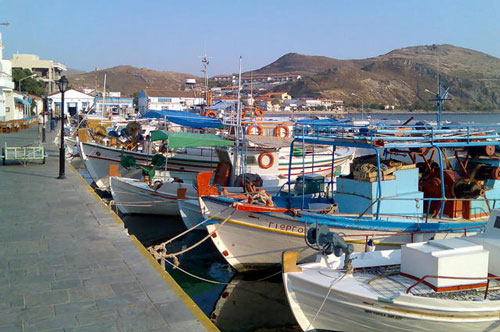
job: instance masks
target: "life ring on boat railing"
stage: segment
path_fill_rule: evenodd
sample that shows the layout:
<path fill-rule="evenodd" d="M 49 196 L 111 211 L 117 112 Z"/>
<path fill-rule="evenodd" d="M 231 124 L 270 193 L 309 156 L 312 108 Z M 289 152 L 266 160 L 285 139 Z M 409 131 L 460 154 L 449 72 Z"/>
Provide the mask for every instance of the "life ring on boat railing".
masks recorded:
<path fill-rule="evenodd" d="M 252 128 L 256 128 L 257 134 L 257 135 L 262 136 L 263 134 L 263 128 L 261 126 L 257 125 L 252 125 L 248 127 L 246 133 L 247 135 L 251 135 L 252 133 Z"/>
<path fill-rule="evenodd" d="M 215 118 L 217 117 L 217 113 L 213 110 L 206 110 L 203 115 L 207 117 L 211 117 Z"/>
<path fill-rule="evenodd" d="M 274 162 L 274 157 L 271 153 L 267 152 L 264 152 L 259 155 L 258 160 L 259 167 L 263 169 L 268 169 L 273 166 Z M 267 157 L 269 158 L 269 161 L 266 165 L 264 162 L 264 158 Z"/>
<path fill-rule="evenodd" d="M 263 117 L 264 113 L 262 109 L 258 108 L 255 108 L 254 111 L 253 110 L 255 116 L 258 117 Z"/>
<path fill-rule="evenodd" d="M 288 127 L 286 126 L 276 126 L 274 130 L 274 136 L 277 137 L 285 137 L 285 138 L 289 137 L 290 132 Z M 285 131 L 284 132 L 284 136 L 281 135 L 281 130 Z"/>

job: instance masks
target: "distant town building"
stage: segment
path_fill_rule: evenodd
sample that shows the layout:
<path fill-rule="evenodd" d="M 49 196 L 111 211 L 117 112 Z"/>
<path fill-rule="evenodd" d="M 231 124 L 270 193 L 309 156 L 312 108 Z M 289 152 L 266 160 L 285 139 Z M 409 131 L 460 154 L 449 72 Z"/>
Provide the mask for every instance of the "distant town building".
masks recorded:
<path fill-rule="evenodd" d="M 29 69 L 33 73 L 37 75 L 35 79 L 44 81 L 48 92 L 50 94 L 58 91 L 56 81 L 60 78 L 67 69 L 66 66 L 58 62 L 50 60 L 40 60 L 37 55 L 29 54 L 14 54 L 12 60 L 12 68 Z"/>
<path fill-rule="evenodd" d="M 284 111 L 305 110 L 318 110 L 333 111 L 344 112 L 344 104 L 342 100 L 335 100 L 323 98 L 318 99 L 316 98 L 301 98 L 297 99 L 290 99 L 283 101 L 282 107 Z"/>
<path fill-rule="evenodd" d="M 268 97 L 273 99 L 277 99 L 281 102 L 282 101 L 293 99 L 292 98 L 287 92 L 270 92 L 262 95 L 260 96 L 264 97 Z"/>
<path fill-rule="evenodd" d="M 143 114 L 149 110 L 185 110 L 200 105 L 204 103 L 204 99 L 200 97 L 199 92 L 193 91 L 182 91 L 154 90 L 146 89 L 141 91 L 138 97 L 138 108 L 140 113 Z"/>
<path fill-rule="evenodd" d="M 301 75 L 295 74 L 256 74 L 246 73 L 242 75 L 242 84 L 257 83 L 262 83 L 283 82 L 299 80 L 302 78 Z M 237 85 L 239 77 L 236 73 L 231 75 L 221 75 L 213 76 L 212 80 L 217 83 L 229 83 L 233 85 Z"/>
<path fill-rule="evenodd" d="M 293 74 L 261 74 L 255 75 L 249 74 L 246 74 L 242 75 L 242 82 L 244 83 L 248 83 L 269 82 L 267 83 L 274 82 L 283 82 L 299 80 L 301 79 L 301 75 Z"/>
<path fill-rule="evenodd" d="M 2 36 L 0 32 L 0 121 L 6 121 L 18 118 L 14 118 L 14 96 L 13 98 L 14 83 L 12 77 L 12 70 L 11 61 L 3 58 L 3 51 Z"/>
<path fill-rule="evenodd" d="M 91 109 L 94 105 L 94 96 L 89 95 L 73 89 L 71 89 L 65 92 L 65 105 L 64 110 L 65 114 L 71 114 L 72 116 Z M 61 93 L 57 93 L 49 96 L 51 102 L 48 107 L 53 110 L 55 115 L 60 114 L 61 106 Z"/>
<path fill-rule="evenodd" d="M 120 97 L 120 93 L 118 91 L 118 97 L 114 97 L 110 95 L 110 97 L 106 96 L 106 98 L 99 97 L 95 97 L 95 103 L 101 109 L 103 104 L 105 108 L 107 110 L 132 109 L 134 107 L 133 102 L 133 98 L 129 97 Z"/>

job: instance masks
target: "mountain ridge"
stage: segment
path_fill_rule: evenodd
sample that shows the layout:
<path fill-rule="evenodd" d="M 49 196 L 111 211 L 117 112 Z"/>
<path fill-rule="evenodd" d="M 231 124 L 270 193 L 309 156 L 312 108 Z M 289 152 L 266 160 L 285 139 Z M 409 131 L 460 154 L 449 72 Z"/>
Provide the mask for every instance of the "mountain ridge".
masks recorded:
<path fill-rule="evenodd" d="M 76 88 L 94 88 L 102 91 L 104 80 L 104 74 L 106 74 L 106 89 L 109 91 L 119 91 L 125 96 L 130 96 L 146 88 L 158 90 L 180 90 L 186 79 L 191 78 L 200 79 L 193 75 L 168 71 L 158 71 L 146 68 L 140 68 L 127 65 L 117 65 L 117 66 L 85 73 L 67 75 L 71 85 Z"/>
<path fill-rule="evenodd" d="M 295 97 L 324 97 L 344 100 L 350 103 L 360 103 L 362 99 L 365 104 L 413 105 L 417 107 L 429 107 L 429 95 L 426 90 L 437 90 L 438 60 L 440 81 L 445 86 L 449 87 L 453 100 L 445 104 L 456 109 L 500 108 L 500 59 L 484 53 L 447 44 L 441 45 L 421 45 L 395 49 L 385 54 L 364 59 L 339 60 L 333 58 L 303 55 L 296 53 L 287 53 L 272 63 L 254 71 L 253 74 L 273 74 L 288 73 L 301 74 L 304 79 L 275 88 L 288 92 Z"/>
<path fill-rule="evenodd" d="M 446 44 L 440 45 L 421 45 L 399 48 L 380 55 L 363 59 L 353 59 L 343 60 L 322 56 L 314 56 L 295 53 L 287 53 L 264 67 L 244 74 L 300 74 L 303 79 L 278 86 L 275 90 L 286 91 L 294 97 L 320 97 L 344 100 L 347 103 L 383 105 L 408 106 L 419 108 L 428 108 L 433 106 L 428 100 L 433 97 L 426 90 L 436 91 L 438 71 L 442 85 L 449 87 L 452 100 L 444 104 L 447 108 L 461 110 L 500 109 L 500 59 L 482 52 Z M 68 75 L 71 85 L 78 88 L 102 88 L 105 73 L 107 77 L 107 91 L 119 91 L 129 96 L 146 88 L 155 89 L 182 90 L 185 79 L 192 78 L 200 81 L 200 77 L 189 74 L 167 71 L 161 71 L 124 65 L 91 72 Z"/>

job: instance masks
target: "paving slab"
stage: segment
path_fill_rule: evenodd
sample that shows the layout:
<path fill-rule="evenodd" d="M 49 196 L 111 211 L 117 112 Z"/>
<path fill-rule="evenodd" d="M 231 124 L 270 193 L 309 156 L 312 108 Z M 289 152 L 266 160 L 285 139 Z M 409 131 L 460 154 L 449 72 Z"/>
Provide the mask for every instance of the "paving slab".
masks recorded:
<path fill-rule="evenodd" d="M 33 163 L 26 165 L 11 163 L 0 167 L 0 182 L 2 186 L 0 193 L 0 331 L 72 331 L 170 331 L 219 331 L 214 325 L 151 256 L 134 236 L 129 236 L 120 219 L 104 204 L 72 166 L 66 163 L 66 180 L 56 180 L 59 171 L 58 149 L 53 143 L 53 134 L 49 134 L 45 146 L 49 155 L 45 164 Z M 36 141 L 37 129 L 33 128 L 16 133 L 0 134 L 0 145 L 19 146 L 31 144 Z"/>

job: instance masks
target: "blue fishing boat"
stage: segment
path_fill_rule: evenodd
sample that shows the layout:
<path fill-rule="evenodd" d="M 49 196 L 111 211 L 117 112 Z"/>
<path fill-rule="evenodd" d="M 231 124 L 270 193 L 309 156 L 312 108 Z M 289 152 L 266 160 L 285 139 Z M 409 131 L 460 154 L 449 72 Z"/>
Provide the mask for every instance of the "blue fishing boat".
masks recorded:
<path fill-rule="evenodd" d="M 369 251 L 399 247 L 403 244 L 433 239 L 456 237 L 481 232 L 490 213 L 500 198 L 500 157 L 496 154 L 500 143 L 498 132 L 490 126 L 437 125 L 421 124 L 356 126 L 350 123 L 297 123 L 294 129 L 295 133 L 290 150 L 307 145 L 331 146 L 334 150 L 347 147 L 356 148 L 356 155 L 348 175 L 334 176 L 302 175 L 294 179 L 291 175 L 278 196 L 272 198 L 261 192 L 246 201 L 210 196 L 200 198 L 202 212 L 205 217 L 216 221 L 207 227 L 216 246 L 229 263 L 238 270 L 257 268 L 280 263 L 281 253 L 286 250 L 300 251 L 300 259 L 305 260 L 314 256 L 314 250 L 308 247 L 304 239 L 310 226 L 325 227 L 342 235 L 346 241 L 352 243 L 356 251 Z M 332 163 L 336 160 L 333 152 Z"/>

